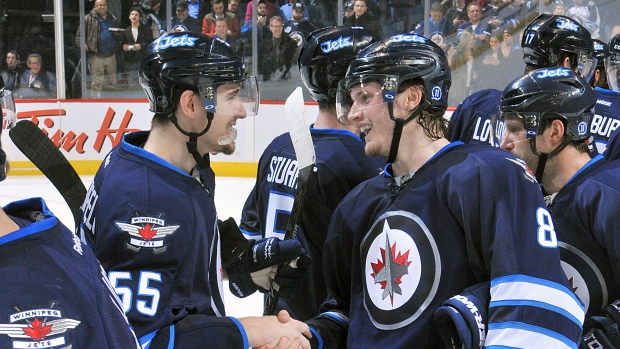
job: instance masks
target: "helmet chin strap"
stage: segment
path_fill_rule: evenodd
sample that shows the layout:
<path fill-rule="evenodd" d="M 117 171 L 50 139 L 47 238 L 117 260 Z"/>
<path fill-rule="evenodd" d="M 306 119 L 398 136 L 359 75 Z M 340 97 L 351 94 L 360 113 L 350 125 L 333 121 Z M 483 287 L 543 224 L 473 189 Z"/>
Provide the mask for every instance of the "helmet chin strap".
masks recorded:
<path fill-rule="evenodd" d="M 532 137 L 530 140 L 530 144 L 532 152 L 539 157 L 536 171 L 535 176 L 538 182 L 538 183 L 542 184 L 542 178 L 546 164 L 547 160 L 555 156 L 567 146 L 571 141 L 566 136 L 560 145 L 553 150 L 552 152 L 548 153 L 544 153 L 536 151 L 536 137 Z"/>
<path fill-rule="evenodd" d="M 388 106 L 389 116 L 391 120 L 395 121 L 395 124 L 393 136 L 391 143 L 389 155 L 386 163 L 393 163 L 396 159 L 403 128 L 405 124 L 409 122 L 422 113 L 430 103 L 424 100 L 413 110 L 411 114 L 408 118 L 404 119 L 395 118 L 393 114 L 393 106 L 394 102 L 387 102 Z"/>
<path fill-rule="evenodd" d="M 202 155 L 198 152 L 197 145 L 197 138 L 203 135 L 210 129 L 214 114 L 210 112 L 207 112 L 208 125 L 199 133 L 189 132 L 184 130 L 178 125 L 176 117 L 172 116 L 171 120 L 178 130 L 183 134 L 189 137 L 189 140 L 186 144 L 188 151 L 193 157 L 196 162 L 197 166 L 204 169 L 210 167 L 210 162 L 209 153 Z"/>

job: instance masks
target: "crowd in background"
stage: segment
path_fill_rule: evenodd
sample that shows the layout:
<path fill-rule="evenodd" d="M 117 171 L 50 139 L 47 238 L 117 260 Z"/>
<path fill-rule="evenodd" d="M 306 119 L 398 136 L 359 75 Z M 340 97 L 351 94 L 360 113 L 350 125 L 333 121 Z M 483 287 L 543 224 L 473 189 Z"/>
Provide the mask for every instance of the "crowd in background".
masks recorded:
<path fill-rule="evenodd" d="M 143 97 L 138 81 L 138 62 L 150 42 L 167 31 L 191 31 L 222 39 L 232 45 L 238 53 L 251 63 L 253 30 L 257 29 L 258 69 L 250 71 L 259 77 L 264 92 L 275 87 L 269 81 L 286 80 L 293 85 L 299 85 L 299 73 L 293 69 L 300 48 L 309 33 L 325 26 L 337 25 L 366 27 L 382 37 L 412 32 L 429 37 L 445 50 L 455 77 L 450 95 L 450 105 L 457 105 L 463 98 L 482 88 L 501 88 L 523 71 L 520 44 L 523 27 L 541 12 L 570 16 L 590 30 L 593 38 L 606 42 L 620 31 L 620 21 L 612 15 L 620 10 L 620 2 L 608 0 L 539 0 L 494 0 L 431 0 L 427 28 L 424 19 L 424 0 L 343 0 L 343 13 L 338 13 L 337 2 L 322 0 L 259 0 L 257 21 L 252 21 L 252 3 L 244 0 L 90 0 L 84 3 L 85 48 L 80 47 L 80 16 L 77 1 L 63 2 L 64 19 L 64 80 L 67 98 L 120 98 L 124 96 Z M 44 19 L 54 11 L 49 1 L 41 1 L 41 10 L 26 11 L 7 1 L 4 10 L 7 20 L 1 33 L 6 39 L 1 51 L 3 59 L 2 76 L 18 98 L 57 98 L 56 57 L 52 23 Z M 82 75 L 80 70 L 81 48 L 86 52 L 87 72 Z M 83 76 L 87 82 L 88 93 L 82 97 L 80 86 Z M 98 18 L 103 18 L 103 30 L 99 26 Z"/>

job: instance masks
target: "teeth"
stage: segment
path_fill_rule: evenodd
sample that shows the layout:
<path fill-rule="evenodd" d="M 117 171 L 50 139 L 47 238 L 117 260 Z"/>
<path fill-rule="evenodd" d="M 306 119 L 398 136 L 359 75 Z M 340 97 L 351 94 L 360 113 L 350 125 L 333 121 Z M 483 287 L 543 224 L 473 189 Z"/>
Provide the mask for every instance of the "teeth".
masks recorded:
<path fill-rule="evenodd" d="M 225 145 L 231 143 L 236 139 L 237 135 L 237 131 L 232 124 L 227 127 L 227 131 L 229 132 L 228 136 L 223 136 L 218 139 L 218 144 L 223 145 Z"/>
<path fill-rule="evenodd" d="M 365 133 L 367 133 L 372 127 L 369 125 L 365 125 L 367 126 L 364 126 L 360 128 L 360 132 Z"/>

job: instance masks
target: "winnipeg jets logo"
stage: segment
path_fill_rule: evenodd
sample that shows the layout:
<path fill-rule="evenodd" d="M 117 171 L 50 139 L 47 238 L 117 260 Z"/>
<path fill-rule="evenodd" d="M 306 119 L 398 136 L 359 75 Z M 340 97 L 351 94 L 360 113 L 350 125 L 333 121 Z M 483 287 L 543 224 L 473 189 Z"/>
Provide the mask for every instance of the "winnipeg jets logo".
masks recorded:
<path fill-rule="evenodd" d="M 64 336 L 60 335 L 67 331 L 75 328 L 82 322 L 62 317 L 62 312 L 57 309 L 34 309 L 26 311 L 20 311 L 9 315 L 9 324 L 0 324 L 0 335 L 6 335 L 15 339 L 12 343 L 12 348 L 54 348 L 67 344 Z"/>
<path fill-rule="evenodd" d="M 431 233 L 419 217 L 407 211 L 392 211 L 384 214 L 377 219 L 362 241 L 361 250 L 364 280 L 364 304 L 371 320 L 376 327 L 384 330 L 401 328 L 416 320 L 428 306 L 431 299 L 435 296 L 439 283 L 441 264 L 437 245 Z"/>
<path fill-rule="evenodd" d="M 170 226 L 166 226 L 165 220 L 155 217 L 133 217 L 129 223 L 116 222 L 117 227 L 130 235 L 130 241 L 127 245 L 127 247 L 138 252 L 142 248 L 154 248 L 156 253 L 165 251 L 164 241 L 165 237 L 175 232 L 180 226 L 178 225 Z"/>
<path fill-rule="evenodd" d="M 556 20 L 556 24 L 557 28 L 576 32 L 580 31 L 578 25 L 574 22 L 570 20 L 563 18 L 559 18 Z"/>
<path fill-rule="evenodd" d="M 506 160 L 510 161 L 523 168 L 524 170 L 524 174 L 525 178 L 532 182 L 536 182 L 536 179 L 533 173 L 525 161 L 519 158 L 506 158 Z"/>

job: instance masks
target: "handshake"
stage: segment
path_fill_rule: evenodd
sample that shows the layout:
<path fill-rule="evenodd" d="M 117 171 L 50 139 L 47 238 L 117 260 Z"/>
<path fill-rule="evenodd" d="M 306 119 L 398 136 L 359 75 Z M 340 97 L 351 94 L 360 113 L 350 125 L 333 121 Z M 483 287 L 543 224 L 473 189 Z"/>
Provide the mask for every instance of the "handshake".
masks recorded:
<path fill-rule="evenodd" d="M 618 327 L 620 323 L 620 300 L 616 300 L 616 301 L 605 307 L 600 316 L 593 316 L 588 319 L 583 327 L 591 329 L 583 337 L 579 348 L 620 349 L 620 333 Z"/>
<path fill-rule="evenodd" d="M 222 257 L 222 266 L 228 275 L 230 292 L 241 298 L 249 296 L 259 289 L 262 293 L 269 292 L 271 288 L 279 291 L 282 297 L 294 297 L 297 293 L 300 281 L 310 264 L 311 258 L 305 253 L 298 240 L 281 240 L 274 237 L 248 241 L 242 234 L 232 217 L 224 221 L 217 221 L 220 233 Z"/>

